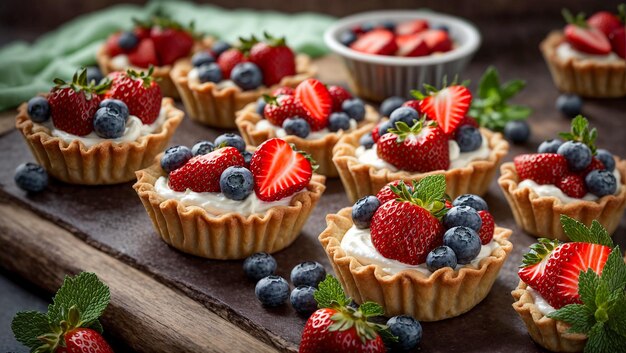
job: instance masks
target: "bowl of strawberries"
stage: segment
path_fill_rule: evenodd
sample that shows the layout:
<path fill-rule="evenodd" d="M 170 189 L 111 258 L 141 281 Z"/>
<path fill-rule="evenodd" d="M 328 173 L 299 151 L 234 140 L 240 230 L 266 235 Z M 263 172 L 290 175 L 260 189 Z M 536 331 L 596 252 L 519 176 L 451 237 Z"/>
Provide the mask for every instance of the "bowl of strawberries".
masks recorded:
<path fill-rule="evenodd" d="M 466 21 L 456 17 L 423 10 L 393 10 L 361 13 L 343 18 L 326 30 L 324 37 L 326 45 L 335 53 L 341 57 L 346 65 L 353 90 L 358 96 L 375 101 L 381 101 L 390 96 L 408 97 L 412 88 L 421 87 L 423 83 L 442 82 L 444 75 L 451 79 L 461 73 L 481 44 L 481 37 L 476 27 Z"/>

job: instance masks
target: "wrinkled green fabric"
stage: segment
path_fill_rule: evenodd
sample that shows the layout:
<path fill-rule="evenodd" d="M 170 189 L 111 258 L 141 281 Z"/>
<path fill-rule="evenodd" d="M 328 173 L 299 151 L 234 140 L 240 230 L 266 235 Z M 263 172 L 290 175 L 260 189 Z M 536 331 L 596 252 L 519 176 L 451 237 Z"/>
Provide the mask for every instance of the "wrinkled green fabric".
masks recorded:
<path fill-rule="evenodd" d="M 132 18 L 146 18 L 158 5 L 173 18 L 184 23 L 194 20 L 197 31 L 232 42 L 241 36 L 247 36 L 267 31 L 277 36 L 286 36 L 289 45 L 297 51 L 306 53 L 312 56 L 320 56 L 328 51 L 323 42 L 323 31 L 334 21 L 332 17 L 311 13 L 287 14 L 267 11 L 263 12 L 248 10 L 227 10 L 211 5 L 200 5 L 177 1 L 169 2 L 153 2 L 143 7 L 131 5 L 119 5 L 94 13 L 78 17 L 57 29 L 41 37 L 33 44 L 17 42 L 0 49 L 0 111 L 14 107 L 38 93 L 48 91 L 51 87 L 53 78 L 58 77 L 69 79 L 75 70 L 82 66 L 95 64 L 95 54 L 98 48 L 110 34 L 118 30 L 132 27 Z"/>

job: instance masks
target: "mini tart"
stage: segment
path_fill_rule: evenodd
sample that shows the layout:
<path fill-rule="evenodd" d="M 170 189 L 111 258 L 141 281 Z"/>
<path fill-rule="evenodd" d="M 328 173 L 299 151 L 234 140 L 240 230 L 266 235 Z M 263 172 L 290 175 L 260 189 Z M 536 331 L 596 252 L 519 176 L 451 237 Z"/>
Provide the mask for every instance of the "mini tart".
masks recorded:
<path fill-rule="evenodd" d="M 305 139 L 295 136 L 285 136 L 283 139 L 289 143 L 293 143 L 297 148 L 310 154 L 319 166 L 316 172 L 329 177 L 337 177 L 338 173 L 333 161 L 333 149 L 340 139 L 357 131 L 348 132 L 341 131 L 334 133 L 330 133 L 320 139 Z M 240 133 L 248 145 L 257 146 L 269 139 L 277 137 L 274 130 L 256 130 L 256 124 L 263 119 L 256 111 L 256 103 L 250 103 L 243 109 L 237 112 L 237 116 L 236 123 Z M 365 119 L 357 124 L 358 127 L 366 127 L 371 130 L 375 125 L 371 124 L 379 120 L 379 115 L 373 107 L 366 105 L 366 112 Z"/>
<path fill-rule="evenodd" d="M 326 252 L 336 274 L 347 294 L 357 302 L 373 301 L 382 305 L 387 316 L 406 314 L 410 315 L 421 321 L 436 321 L 457 316 L 470 310 L 486 297 L 496 279 L 499 272 L 513 246 L 508 240 L 512 232 L 504 228 L 496 227 L 494 239 L 500 246 L 489 256 L 481 260 L 478 268 L 464 267 L 457 271 L 450 268 L 442 268 L 428 276 L 418 271 L 409 269 L 390 275 L 383 271 L 380 266 L 372 264 L 366 265 L 362 264 L 355 258 L 346 254 L 340 244 L 347 231 L 352 227 L 351 208 L 344 208 L 337 214 L 328 214 L 327 219 L 327 228 L 320 234 L 319 239 Z"/>
<path fill-rule="evenodd" d="M 287 247 L 298 237 L 302 228 L 325 189 L 325 178 L 315 173 L 306 189 L 294 195 L 289 206 L 276 206 L 264 213 L 245 216 L 232 212 L 216 216 L 210 214 L 199 206 L 186 206 L 177 200 L 164 198 L 155 191 L 155 184 L 158 178 L 166 175 L 158 162 L 147 168 L 136 172 L 137 181 L 133 186 L 151 219 L 156 230 L 164 242 L 185 253 L 212 259 L 242 259 L 258 252 L 274 253 Z"/>
<path fill-rule="evenodd" d="M 333 151 L 333 160 L 350 201 L 355 202 L 360 198 L 367 195 L 374 195 L 384 186 L 390 182 L 401 179 L 406 181 L 419 180 L 429 175 L 441 174 L 442 171 L 434 171 L 426 173 L 414 173 L 400 170 L 395 172 L 385 169 L 377 169 L 372 166 L 359 162 L 355 154 L 359 144 L 360 137 L 372 130 L 373 126 L 368 126 L 360 129 L 351 134 L 344 136 L 335 147 Z M 488 159 L 470 162 L 467 166 L 443 171 L 446 179 L 447 194 L 453 198 L 466 193 L 481 195 L 486 193 L 500 163 L 502 159 L 508 152 L 509 145 L 500 133 L 496 133 L 484 128 L 480 128 L 482 135 L 487 138 L 491 151 Z"/>
<path fill-rule="evenodd" d="M 561 215 L 566 215 L 579 221 L 589 227 L 594 219 L 599 221 L 611 235 L 616 230 L 626 206 L 626 180 L 622 177 L 619 194 L 605 196 L 595 201 L 582 200 L 565 204 L 555 197 L 541 197 L 529 188 L 518 188 L 519 178 L 513 163 L 509 162 L 501 165 L 501 175 L 498 182 L 510 206 L 517 225 L 532 236 L 569 241 L 569 239 L 563 231 L 560 221 Z M 626 176 L 626 161 L 617 159 L 616 167 L 622 176 Z"/>
<path fill-rule="evenodd" d="M 82 142 L 75 140 L 70 143 L 51 135 L 51 131 L 46 127 L 40 124 L 32 122 L 28 115 L 26 102 L 20 106 L 16 120 L 16 127 L 23 135 L 33 155 L 49 174 L 64 182 L 73 184 L 94 185 L 115 184 L 127 182 L 134 179 L 136 170 L 144 168 L 152 163 L 156 155 L 164 150 L 178 126 L 183 120 L 184 114 L 181 110 L 175 109 L 171 98 L 163 98 L 162 107 L 165 111 L 166 117 L 160 129 L 151 134 L 139 137 L 137 141 L 116 143 L 106 139 L 92 147 L 86 147 Z"/>
<path fill-rule="evenodd" d="M 301 82 L 316 75 L 316 69 L 311 63 L 311 59 L 307 55 L 299 54 L 296 58 L 296 75 L 283 77 L 279 83 L 270 87 L 261 87 L 254 90 L 244 91 L 236 86 L 219 88 L 218 84 L 211 82 L 199 83 L 190 81 L 186 75 L 193 69 L 190 60 L 182 60 L 176 63 L 170 74 L 172 82 L 176 86 L 189 117 L 193 120 L 208 126 L 220 128 L 236 128 L 235 122 L 236 112 L 248 104 L 254 102 L 265 94 L 269 94 L 277 88 L 284 86 L 295 87 Z"/>
<path fill-rule="evenodd" d="M 605 97 L 619 97 L 626 96 L 626 60 L 622 60 L 614 62 L 601 62 L 588 59 L 583 60 L 578 58 L 563 59 L 558 57 L 557 50 L 558 46 L 565 41 L 565 37 L 561 31 L 554 31 L 548 35 L 548 37 L 541 42 L 540 47 L 542 53 L 551 73 L 554 83 L 560 91 L 577 94 L 582 96 L 602 98 Z"/>

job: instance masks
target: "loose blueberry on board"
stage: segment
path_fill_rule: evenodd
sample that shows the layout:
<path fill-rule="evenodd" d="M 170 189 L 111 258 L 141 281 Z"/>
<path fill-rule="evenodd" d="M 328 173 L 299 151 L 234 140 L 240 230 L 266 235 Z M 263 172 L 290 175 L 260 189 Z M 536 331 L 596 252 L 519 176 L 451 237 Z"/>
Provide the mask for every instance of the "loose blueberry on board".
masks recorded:
<path fill-rule="evenodd" d="M 396 96 L 392 96 L 384 100 L 381 104 L 379 110 L 380 115 L 383 117 L 389 117 L 393 111 L 401 107 L 405 100 L 403 97 Z"/>
<path fill-rule="evenodd" d="M 305 138 L 309 135 L 310 131 L 310 126 L 307 121 L 299 117 L 289 118 L 284 120 L 283 124 L 283 128 L 288 135 L 292 135 L 297 136 L 301 138 Z"/>
<path fill-rule="evenodd" d="M 107 139 L 112 139 L 121 137 L 124 133 L 126 125 L 126 117 L 119 114 L 116 110 L 104 107 L 98 109 L 94 115 L 93 124 L 94 131 L 97 136 Z"/>
<path fill-rule="evenodd" d="M 129 115 L 129 109 L 127 105 L 122 101 L 117 99 L 105 99 L 100 103 L 99 107 L 102 108 L 106 108 L 114 111 L 119 115 L 126 121 Z"/>
<path fill-rule="evenodd" d="M 371 149 L 374 144 L 375 143 L 371 132 L 368 133 L 363 135 L 359 140 L 360 145 L 365 147 L 367 149 Z"/>
<path fill-rule="evenodd" d="M 506 138 L 516 144 L 522 144 L 528 141 L 529 137 L 530 139 L 531 132 L 529 124 L 524 120 L 514 120 L 506 123 L 504 130 L 504 134 Z"/>
<path fill-rule="evenodd" d="M 291 292 L 290 299 L 291 304 L 297 313 L 308 316 L 317 310 L 317 303 L 314 297 L 315 288 L 310 286 L 298 286 Z"/>
<path fill-rule="evenodd" d="M 326 277 L 326 271 L 320 263 L 311 261 L 307 261 L 299 264 L 294 267 L 291 272 L 291 281 L 294 286 L 311 286 L 317 288 L 318 284 Z"/>
<path fill-rule="evenodd" d="M 39 96 L 31 98 L 28 102 L 27 107 L 28 114 L 33 122 L 41 123 L 47 121 L 50 117 L 50 107 L 48 101 L 45 97 Z"/>
<path fill-rule="evenodd" d="M 232 166 L 223 171 L 220 177 L 220 189 L 226 198 L 234 200 L 243 200 L 251 194 L 254 188 L 254 178 L 252 173 L 247 168 L 239 166 Z"/>
<path fill-rule="evenodd" d="M 20 165 L 15 169 L 14 180 L 18 187 L 25 191 L 34 193 L 43 191 L 48 186 L 48 177 L 47 173 L 43 167 L 37 164 L 29 162 Z"/>
<path fill-rule="evenodd" d="M 255 287 L 255 294 L 257 298 L 264 306 L 271 307 L 276 307 L 284 304 L 290 295 L 290 290 L 289 285 L 285 279 L 279 276 L 272 275 L 263 278 L 258 281 Z"/>
<path fill-rule="evenodd" d="M 450 247 L 446 246 L 439 246 L 431 251 L 427 256 L 426 261 L 426 265 L 429 271 L 434 272 L 439 269 L 446 267 L 449 267 L 453 269 L 457 266 L 457 260 L 456 255 Z"/>
<path fill-rule="evenodd" d="M 459 146 L 461 152 L 468 152 L 477 150 L 482 144 L 482 136 L 479 129 L 475 127 L 468 125 L 463 126 L 459 127 L 455 135 L 455 140 Z"/>
<path fill-rule="evenodd" d="M 410 107 L 400 107 L 393 111 L 389 117 L 389 122 L 394 129 L 397 122 L 402 122 L 406 123 L 409 127 L 413 126 L 419 119 L 419 115 L 417 111 Z"/>
<path fill-rule="evenodd" d="M 216 63 L 210 63 L 201 65 L 197 68 L 198 72 L 198 79 L 203 83 L 208 82 L 212 82 L 216 83 L 222 81 L 222 72 L 220 66 Z"/>
<path fill-rule="evenodd" d="M 583 170 L 588 167 L 592 160 L 592 153 L 589 147 L 581 142 L 571 141 L 567 141 L 560 146 L 557 151 L 558 154 L 563 156 L 567 161 L 570 169 L 574 171 L 579 171 Z"/>
<path fill-rule="evenodd" d="M 87 83 L 88 82 L 95 82 L 96 84 L 100 82 L 104 77 L 99 67 L 95 66 L 90 66 L 86 68 Z"/>
<path fill-rule="evenodd" d="M 336 131 L 342 130 L 346 131 L 350 129 L 350 117 L 344 112 L 334 112 L 329 117 L 328 127 L 329 131 L 334 132 L 338 132 Z"/>
<path fill-rule="evenodd" d="M 558 110 L 565 116 L 572 119 L 581 114 L 582 110 L 583 101 L 580 97 L 576 95 L 566 94 L 562 94 L 557 98 L 556 103 L 556 109 Z"/>
<path fill-rule="evenodd" d="M 214 144 L 217 147 L 223 147 L 228 146 L 233 147 L 242 152 L 245 150 L 245 142 L 242 137 L 236 134 L 232 133 L 226 133 L 219 136 L 215 139 Z"/>
<path fill-rule="evenodd" d="M 244 62 L 236 65 L 233 69 L 230 77 L 237 86 L 244 90 L 250 90 L 258 88 L 262 84 L 263 80 L 263 76 L 261 71 L 259 67 L 255 64 L 250 62 Z"/>
<path fill-rule="evenodd" d="M 257 101 L 256 109 L 256 113 L 258 114 L 262 117 L 264 117 L 264 110 L 267 103 L 266 103 L 264 98 L 262 97 L 260 97 Z"/>
<path fill-rule="evenodd" d="M 273 275 L 277 267 L 277 263 L 274 257 L 268 253 L 260 252 L 261 253 L 256 253 L 246 258 L 243 264 L 243 269 L 246 276 L 251 280 L 258 281 L 263 278 L 268 276 Z"/>
<path fill-rule="evenodd" d="M 485 200 L 481 197 L 477 195 L 471 194 L 464 194 L 457 197 L 452 203 L 453 206 L 468 206 L 478 211 L 484 210 L 488 212 L 488 206 Z"/>
<path fill-rule="evenodd" d="M 193 55 L 191 61 L 193 66 L 195 67 L 199 67 L 206 64 L 214 63 L 215 59 L 212 54 L 206 51 L 199 51 Z"/>
<path fill-rule="evenodd" d="M 214 54 L 215 58 L 219 57 L 222 53 L 231 48 L 230 44 L 224 41 L 219 40 L 214 43 L 211 49 L 212 53 Z"/>
<path fill-rule="evenodd" d="M 353 42 L 355 42 L 357 38 L 356 34 L 353 31 L 349 30 L 340 34 L 339 38 L 339 42 L 346 46 L 350 46 Z"/>
<path fill-rule="evenodd" d="M 449 229 L 455 227 L 462 226 L 470 228 L 477 232 L 478 232 L 482 225 L 482 220 L 480 216 L 475 209 L 469 206 L 454 206 L 449 210 L 443 218 L 443 224 L 446 229 Z"/>
<path fill-rule="evenodd" d="M 608 150 L 604 149 L 598 149 L 597 151 L 596 158 L 602 162 L 606 170 L 612 172 L 614 171 L 616 164 L 615 160 L 613 156 Z"/>
<path fill-rule="evenodd" d="M 397 341 L 390 344 L 393 351 L 407 352 L 415 349 L 421 341 L 422 337 L 422 326 L 417 320 L 410 316 L 404 315 L 399 316 L 395 316 L 389 319 L 386 324 L 388 327 L 392 335 L 397 337 Z"/>
<path fill-rule="evenodd" d="M 192 147 L 191 151 L 193 156 L 204 155 L 209 153 L 213 151 L 215 147 L 213 143 L 209 141 L 199 141 L 193 146 Z"/>
<path fill-rule="evenodd" d="M 346 113 L 350 118 L 358 122 L 362 121 L 365 117 L 365 106 L 363 102 L 357 98 L 353 98 L 355 99 L 351 99 L 345 100 L 342 104 L 342 111 Z"/>
<path fill-rule="evenodd" d="M 607 170 L 592 170 L 585 178 L 585 183 L 589 192 L 599 197 L 615 194 L 617 187 L 617 182 L 615 177 L 613 173 Z"/>
<path fill-rule="evenodd" d="M 356 227 L 360 229 L 365 229 L 370 227 L 371 219 L 376 211 L 380 207 L 380 202 L 376 196 L 371 195 L 360 198 L 354 205 L 352 209 L 352 216 L 353 222 Z"/>
<path fill-rule="evenodd" d="M 253 153 L 249 151 L 244 151 L 241 153 L 244 158 L 244 161 L 247 167 L 249 167 L 251 159 L 253 155 Z"/>
<path fill-rule="evenodd" d="M 130 31 L 125 31 L 127 32 L 122 32 L 118 39 L 118 46 L 122 49 L 126 51 L 129 51 L 133 49 L 137 46 L 139 42 L 139 38 L 134 33 Z"/>
<path fill-rule="evenodd" d="M 467 227 L 460 226 L 449 229 L 445 233 L 443 239 L 443 244 L 451 248 L 456 255 L 458 264 L 467 264 L 477 257 L 481 249 L 481 242 L 479 236 L 476 231 Z"/>
<path fill-rule="evenodd" d="M 193 157 L 191 150 L 185 146 L 179 145 L 170 147 L 165 151 L 162 157 L 160 162 L 162 167 L 165 172 L 169 173 L 183 166 L 187 161 Z"/>
<path fill-rule="evenodd" d="M 550 139 L 541 143 L 538 148 L 537 152 L 540 153 L 557 153 L 558 149 L 563 143 L 563 141 L 559 139 Z"/>

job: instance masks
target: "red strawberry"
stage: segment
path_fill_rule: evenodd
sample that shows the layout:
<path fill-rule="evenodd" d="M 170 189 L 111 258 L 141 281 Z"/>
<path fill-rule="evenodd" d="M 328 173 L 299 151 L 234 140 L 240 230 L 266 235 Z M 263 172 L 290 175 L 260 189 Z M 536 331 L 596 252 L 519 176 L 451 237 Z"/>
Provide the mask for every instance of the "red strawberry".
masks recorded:
<path fill-rule="evenodd" d="M 427 20 L 416 19 L 418 20 L 407 21 L 400 23 L 396 26 L 395 31 L 397 35 L 409 35 L 418 33 L 428 29 L 429 27 Z"/>
<path fill-rule="evenodd" d="M 233 147 L 224 147 L 211 152 L 207 154 L 194 157 L 183 166 L 170 173 L 168 185 L 172 190 L 176 191 L 183 192 L 189 189 L 196 192 L 220 192 L 220 177 L 223 171 L 232 166 L 245 166 L 245 160 L 239 151 Z"/>
<path fill-rule="evenodd" d="M 445 200 L 444 204 L 445 206 L 445 208 L 449 209 L 453 207 L 453 205 L 451 201 L 449 200 Z"/>
<path fill-rule="evenodd" d="M 578 50 L 590 54 L 605 55 L 611 53 L 611 45 L 606 35 L 598 29 L 593 27 L 586 27 L 572 23 L 571 23 L 566 26 L 564 31 L 567 42 L 573 47 Z"/>
<path fill-rule="evenodd" d="M 373 129 L 372 132 L 372 138 L 375 144 L 378 140 L 379 140 L 380 136 L 379 132 L 380 126 L 384 123 L 380 122 L 382 123 L 378 123 Z"/>
<path fill-rule="evenodd" d="M 482 220 L 482 224 L 479 232 L 479 236 L 481 240 L 481 244 L 484 245 L 488 244 L 493 238 L 494 233 L 495 229 L 495 222 L 493 217 L 487 210 L 482 210 L 477 212 Z"/>
<path fill-rule="evenodd" d="M 608 36 L 616 29 L 623 26 L 619 18 L 619 17 L 610 12 L 606 11 L 601 11 L 596 13 L 587 19 L 587 24 L 591 27 L 593 27 L 599 30 L 607 36 Z"/>
<path fill-rule="evenodd" d="M 559 180 L 555 185 L 568 196 L 575 198 L 581 198 L 586 195 L 587 191 L 584 178 L 580 175 L 575 173 L 568 173 Z"/>
<path fill-rule="evenodd" d="M 295 60 L 295 56 L 292 50 L 286 45 L 284 37 L 280 38 L 275 38 L 265 33 L 266 40 L 255 44 L 251 47 L 249 55 L 250 60 L 259 66 L 263 74 L 263 83 L 268 87 L 280 82 L 283 77 L 295 75 L 296 71 Z"/>
<path fill-rule="evenodd" d="M 582 172 L 578 172 L 583 178 L 587 176 L 591 171 L 596 170 L 602 170 L 606 169 L 604 165 L 600 160 L 595 157 L 593 157 L 591 162 L 588 167 L 583 170 Z"/>
<path fill-rule="evenodd" d="M 328 118 L 332 109 L 332 98 L 329 92 L 323 83 L 315 79 L 307 79 L 299 84 L 296 88 L 295 92 L 295 96 L 302 104 L 305 110 L 308 114 L 304 117 L 309 123 L 312 131 L 317 131 L 327 126 L 328 122 Z"/>
<path fill-rule="evenodd" d="M 285 86 L 275 89 L 272 93 L 272 96 L 287 95 L 293 96 L 295 94 L 295 90 L 291 87 Z"/>
<path fill-rule="evenodd" d="M 425 41 L 430 53 L 441 52 L 446 52 L 452 50 L 452 42 L 447 32 L 443 30 L 427 30 L 419 34 Z"/>
<path fill-rule="evenodd" d="M 413 34 L 411 35 L 404 35 L 396 37 L 396 41 L 398 48 L 396 52 L 397 56 L 411 57 L 415 57 L 429 55 L 430 53 L 429 47 L 421 34 Z"/>
<path fill-rule="evenodd" d="M 423 113 L 421 110 L 420 105 L 420 101 L 418 100 L 407 100 L 409 101 L 405 101 L 402 105 L 404 107 L 409 107 L 415 109 L 418 113 L 422 114 Z"/>
<path fill-rule="evenodd" d="M 460 126 L 469 125 L 478 128 L 480 127 L 476 119 L 466 115 L 459 124 L 459 128 Z"/>
<path fill-rule="evenodd" d="M 626 27 L 622 26 L 614 30 L 609 36 L 610 42 L 613 50 L 617 55 L 626 60 Z"/>
<path fill-rule="evenodd" d="M 264 108 L 264 117 L 274 125 L 281 127 L 285 119 L 297 116 L 302 117 L 306 115 L 302 106 L 299 101 L 296 100 L 294 96 L 288 95 L 281 95 L 277 97 L 266 97 L 265 99 L 267 103 Z"/>
<path fill-rule="evenodd" d="M 112 98 L 119 99 L 125 102 L 129 109 L 129 113 L 136 116 L 145 124 L 151 124 L 158 118 L 160 111 L 162 98 L 161 89 L 152 77 L 153 68 L 151 67 L 146 74 L 144 71 L 139 73 L 129 69 L 126 73 L 118 73 L 112 76 L 112 85 L 110 89 L 106 94 L 106 98 Z"/>
<path fill-rule="evenodd" d="M 450 162 L 449 155 L 448 138 L 439 127 L 434 124 L 422 125 L 426 122 L 423 120 L 412 127 L 409 127 L 405 124 L 401 122 L 395 124 L 400 130 L 392 130 L 396 132 L 389 132 L 379 138 L 377 142 L 377 155 L 382 159 L 402 170 L 413 172 L 427 172 L 437 170 L 447 170 Z"/>
<path fill-rule="evenodd" d="M 170 65 L 179 59 L 188 56 L 194 44 L 194 38 L 190 33 L 183 30 L 172 28 L 165 28 L 158 26 L 151 28 L 150 36 L 154 42 L 155 49 L 161 65 Z"/>
<path fill-rule="evenodd" d="M 237 64 L 248 61 L 248 58 L 244 54 L 244 53 L 237 48 L 230 48 L 222 53 L 218 58 L 217 62 L 220 67 L 225 78 L 230 78 L 230 74 L 232 70 Z"/>
<path fill-rule="evenodd" d="M 351 49 L 368 54 L 383 55 L 392 55 L 396 52 L 398 48 L 395 40 L 394 35 L 391 31 L 384 29 L 375 29 L 360 36 L 355 42 L 350 45 Z"/>
<path fill-rule="evenodd" d="M 547 262 L 552 252 L 560 243 L 556 240 L 541 238 L 538 243 L 531 246 L 531 251 L 523 256 L 523 263 L 520 267 L 518 274 L 522 281 L 534 289 L 538 291 L 544 282 L 544 275 Z"/>
<path fill-rule="evenodd" d="M 115 33 L 108 37 L 105 44 L 106 51 L 109 56 L 113 57 L 123 53 L 123 49 L 118 44 L 121 33 Z"/>
<path fill-rule="evenodd" d="M 333 85 L 328 87 L 328 91 L 331 97 L 332 101 L 332 111 L 337 112 L 342 110 L 342 104 L 345 100 L 352 99 L 352 95 L 343 87 Z"/>
<path fill-rule="evenodd" d="M 128 58 L 131 64 L 134 66 L 142 68 L 147 68 L 152 65 L 157 66 L 159 65 L 159 61 L 153 40 L 151 38 L 147 38 L 140 41 L 138 45 L 128 54 Z"/>
<path fill-rule="evenodd" d="M 451 135 L 460 124 L 468 112 L 472 97 L 471 93 L 466 87 L 459 85 L 455 85 L 444 88 L 439 91 L 431 91 L 424 99 L 420 100 L 420 110 L 426 114 L 431 119 L 437 122 L 445 134 Z"/>
<path fill-rule="evenodd" d="M 88 328 L 76 328 L 65 333 L 64 336 L 65 347 L 59 345 L 55 352 L 56 353 L 81 353 L 85 352 L 96 353 L 113 353 L 112 349 L 104 339 L 98 332 Z"/>
<path fill-rule="evenodd" d="M 396 187 L 402 182 L 406 185 L 408 190 L 412 193 L 412 186 L 410 183 L 404 182 L 400 180 L 396 180 L 396 181 L 391 182 L 384 186 L 376 195 L 377 199 L 379 200 L 380 204 L 382 204 L 390 200 L 394 200 L 399 197 L 391 190 L 390 186 L 396 186 Z"/>
<path fill-rule="evenodd" d="M 561 155 L 550 153 L 539 153 L 535 154 L 527 154 L 519 155 L 514 158 L 514 164 L 520 181 L 527 179 L 533 180 L 538 184 L 551 184 L 555 185 L 568 171 L 568 165 L 566 159 Z"/>
<path fill-rule="evenodd" d="M 151 28 L 147 27 L 136 27 L 133 31 L 134 33 L 138 38 L 140 40 L 151 37 L 150 36 Z"/>
<path fill-rule="evenodd" d="M 288 143 L 281 139 L 273 138 L 262 143 L 254 153 L 250 162 L 250 169 L 254 177 L 256 195 L 263 201 L 275 201 L 291 195 L 303 189 L 308 185 L 313 173 L 313 168 L 310 160 L 303 154 L 294 150 Z"/>

